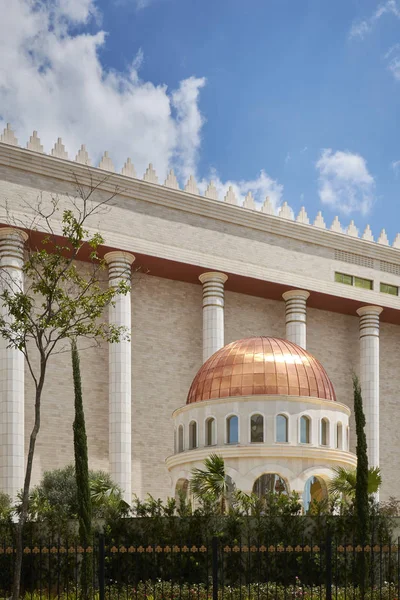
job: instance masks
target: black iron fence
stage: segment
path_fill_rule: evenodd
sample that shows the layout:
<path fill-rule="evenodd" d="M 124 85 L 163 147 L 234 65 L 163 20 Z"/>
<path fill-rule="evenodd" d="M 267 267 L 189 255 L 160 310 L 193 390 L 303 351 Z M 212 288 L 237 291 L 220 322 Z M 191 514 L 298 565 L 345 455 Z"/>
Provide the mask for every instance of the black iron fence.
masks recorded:
<path fill-rule="evenodd" d="M 214 537 L 199 544 L 191 543 L 135 545 L 107 539 L 103 536 L 97 537 L 94 546 L 84 547 L 76 543 L 69 544 L 60 540 L 25 546 L 23 559 L 22 594 L 27 600 L 59 599 L 64 600 L 87 598 L 94 600 L 153 600 L 170 599 L 191 600 L 223 599 L 232 600 L 348 600 L 366 598 L 370 600 L 400 600 L 400 540 L 361 546 L 353 542 L 339 543 L 328 534 L 323 540 L 304 540 L 291 544 L 270 544 L 264 539 L 251 544 L 239 539 L 229 543 L 222 538 Z M 11 596 L 15 549 L 11 544 L 2 544 L 0 548 L 0 598 L 7 598 Z"/>

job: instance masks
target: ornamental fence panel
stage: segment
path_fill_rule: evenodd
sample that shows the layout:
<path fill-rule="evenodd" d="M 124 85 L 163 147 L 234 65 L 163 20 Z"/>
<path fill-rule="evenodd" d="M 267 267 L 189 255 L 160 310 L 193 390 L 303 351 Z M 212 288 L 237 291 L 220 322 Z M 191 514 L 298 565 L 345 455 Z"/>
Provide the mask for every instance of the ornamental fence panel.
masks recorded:
<path fill-rule="evenodd" d="M 267 539 L 249 543 L 240 539 L 230 540 L 215 536 L 200 543 L 179 540 L 174 544 L 133 544 L 99 535 L 89 547 L 59 539 L 24 546 L 22 574 L 22 597 L 27 600 L 79 600 L 161 600 L 165 599 L 194 600 L 353 600 L 400 600 L 400 538 L 382 543 L 373 542 L 362 546 L 353 541 L 335 540 L 329 533 L 321 540 L 297 540 L 291 544 L 269 543 Z M 0 599 L 11 597 L 15 552 L 15 547 L 8 541 L 0 544 Z"/>

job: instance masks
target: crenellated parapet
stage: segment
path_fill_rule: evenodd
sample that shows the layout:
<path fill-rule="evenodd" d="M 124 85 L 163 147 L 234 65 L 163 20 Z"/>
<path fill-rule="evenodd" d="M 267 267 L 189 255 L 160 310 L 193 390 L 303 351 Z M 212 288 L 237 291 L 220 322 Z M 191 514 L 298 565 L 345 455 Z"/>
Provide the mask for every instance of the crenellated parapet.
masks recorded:
<path fill-rule="evenodd" d="M 232 186 L 231 185 L 223 198 L 220 197 L 214 182 L 210 180 L 203 197 L 235 206 L 247 211 L 257 212 L 276 217 L 288 221 L 293 221 L 301 226 L 305 225 L 350 237 L 385 246 L 400 249 L 400 233 L 397 234 L 391 245 L 386 232 L 383 228 L 375 240 L 370 225 L 367 225 L 362 234 L 352 219 L 347 227 L 343 227 L 338 216 L 335 216 L 331 225 L 328 227 L 320 210 L 312 221 L 303 206 L 296 216 L 291 207 L 285 201 L 276 211 L 268 195 L 261 206 L 256 203 L 250 191 L 246 196 L 241 206 Z M 51 151 L 51 156 L 58 159 L 95 167 L 100 170 L 117 173 L 109 153 L 105 151 L 98 165 L 93 165 L 86 148 L 83 144 L 74 159 L 70 159 L 61 138 L 58 138 Z M 198 185 L 193 175 L 190 176 L 182 191 L 174 171 L 170 170 L 163 184 L 159 182 L 157 174 L 151 162 L 143 175 L 142 180 L 158 187 L 165 187 L 196 196 L 201 196 Z M 19 147 L 18 141 L 9 123 L 0 136 L 0 143 Z M 45 154 L 37 132 L 35 130 L 26 145 L 26 149 L 36 153 Z M 132 179 L 140 179 L 130 158 L 127 159 L 120 172 L 122 176 Z"/>

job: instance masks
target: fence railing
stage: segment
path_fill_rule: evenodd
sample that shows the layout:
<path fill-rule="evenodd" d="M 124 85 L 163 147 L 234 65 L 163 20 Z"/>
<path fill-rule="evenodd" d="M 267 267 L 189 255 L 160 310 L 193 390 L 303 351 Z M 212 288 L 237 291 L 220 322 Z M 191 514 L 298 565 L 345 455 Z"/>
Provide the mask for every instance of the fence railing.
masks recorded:
<path fill-rule="evenodd" d="M 243 600 L 348 600 L 366 598 L 370 600 L 398 600 L 400 596 L 400 540 L 362 546 L 355 543 L 338 543 L 328 535 L 323 541 L 305 540 L 291 544 L 268 544 L 268 540 L 259 540 L 255 543 L 247 543 L 240 539 L 229 543 L 217 536 L 198 544 L 188 542 L 172 544 L 129 544 L 107 539 L 103 536 L 96 538 L 94 545 L 89 547 L 59 541 L 25 546 L 24 550 L 22 576 L 22 596 L 29 600 L 56 599 L 65 600 L 82 598 L 96 600 L 157 600 L 161 599 L 200 600 L 216 599 Z M 9 598 L 11 594 L 15 552 L 13 545 L 2 544 L 0 548 L 0 598 Z"/>

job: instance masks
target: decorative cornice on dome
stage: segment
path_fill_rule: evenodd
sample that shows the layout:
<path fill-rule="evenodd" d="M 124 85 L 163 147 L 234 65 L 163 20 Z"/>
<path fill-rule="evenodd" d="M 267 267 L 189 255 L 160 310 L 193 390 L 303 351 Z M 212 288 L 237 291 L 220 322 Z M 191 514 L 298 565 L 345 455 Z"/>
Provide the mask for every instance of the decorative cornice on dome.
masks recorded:
<path fill-rule="evenodd" d="M 333 386 L 325 370 L 319 361 L 308 352 L 292 342 L 278 338 L 266 337 L 252 337 L 233 342 L 225 346 L 208 359 L 198 372 L 190 388 L 187 400 L 187 404 L 213 399 L 258 395 L 285 395 L 301 397 L 309 397 L 335 401 L 336 397 Z"/>

